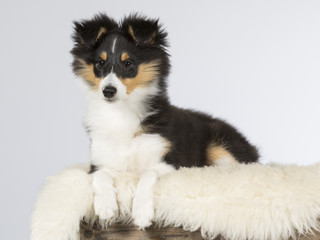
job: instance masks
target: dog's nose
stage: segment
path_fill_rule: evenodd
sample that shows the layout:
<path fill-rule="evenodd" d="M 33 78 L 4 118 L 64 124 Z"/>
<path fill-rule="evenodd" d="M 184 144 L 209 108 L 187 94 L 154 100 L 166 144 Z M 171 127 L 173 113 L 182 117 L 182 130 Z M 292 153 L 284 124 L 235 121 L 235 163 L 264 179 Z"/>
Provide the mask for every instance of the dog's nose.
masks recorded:
<path fill-rule="evenodd" d="M 116 94 L 117 90 L 116 88 L 111 86 L 108 86 L 104 88 L 103 93 L 105 97 L 110 99 L 111 98 Z"/>

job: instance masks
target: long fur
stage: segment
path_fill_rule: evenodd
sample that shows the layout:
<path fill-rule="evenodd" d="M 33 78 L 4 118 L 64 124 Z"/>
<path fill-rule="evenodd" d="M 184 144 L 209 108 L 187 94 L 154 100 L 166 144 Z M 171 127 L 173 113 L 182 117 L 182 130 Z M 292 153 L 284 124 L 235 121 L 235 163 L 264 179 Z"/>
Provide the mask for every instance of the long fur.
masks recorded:
<path fill-rule="evenodd" d="M 200 229 L 203 236 L 209 238 L 213 238 L 219 234 L 229 240 L 280 240 L 320 230 L 320 184 L 320 164 L 309 166 L 301 166 L 291 165 L 287 166 L 250 164 L 251 165 L 239 165 L 201 168 L 183 168 L 160 177 L 154 188 L 155 221 L 161 225 L 181 226 L 185 229 L 193 231 Z M 40 194 L 32 219 L 32 233 L 31 240 L 78 240 L 79 222 L 85 217 L 90 222 L 90 216 L 95 220 L 93 209 L 93 194 L 90 182 L 91 178 L 87 173 L 90 164 L 86 166 L 69 168 L 50 178 Z M 115 177 L 115 187 L 117 191 L 117 199 L 120 211 L 119 220 L 130 222 L 131 218 L 132 197 L 140 177 L 129 172 L 123 172 Z"/>
<path fill-rule="evenodd" d="M 46 183 L 38 197 L 32 217 L 31 222 L 31 240 L 79 240 L 79 225 L 80 219 L 84 218 L 86 214 L 88 214 L 92 205 L 93 199 L 92 180 L 87 173 L 90 165 L 84 164 L 68 168 L 56 175 L 48 178 Z"/>
<path fill-rule="evenodd" d="M 140 179 L 133 202 L 132 213 L 134 223 L 142 229 L 151 225 L 154 215 L 152 192 L 158 177 L 181 167 L 200 167 L 212 165 L 256 162 L 259 156 L 256 148 L 235 128 L 224 121 L 199 112 L 179 108 L 171 105 L 167 92 L 167 80 L 170 70 L 169 55 L 167 51 L 167 34 L 157 20 L 137 15 L 130 15 L 118 23 L 106 15 L 100 14 L 91 19 L 75 22 L 73 39 L 74 45 L 71 51 L 74 58 L 73 65 L 74 73 L 83 80 L 88 101 L 88 110 L 84 121 L 91 143 L 91 167 L 89 173 L 93 175 L 94 207 L 96 215 L 103 220 L 111 220 L 117 216 L 118 208 L 113 187 L 114 176 L 123 171 L 128 171 L 140 175 Z"/>
<path fill-rule="evenodd" d="M 158 161 L 172 166 L 177 169 L 181 167 L 204 166 L 216 164 L 222 158 L 229 158 L 235 161 L 248 163 L 258 161 L 258 150 L 235 128 L 224 121 L 196 111 L 182 109 L 171 105 L 167 92 L 167 80 L 170 70 L 170 61 L 167 49 L 167 34 L 158 20 L 149 18 L 135 14 L 126 17 L 118 23 L 111 18 L 104 14 L 98 14 L 91 19 L 75 22 L 73 38 L 74 46 L 71 52 L 74 58 L 73 65 L 73 72 L 82 79 L 86 86 L 85 91 L 88 101 L 88 109 L 85 122 L 92 143 L 91 147 L 93 168 L 98 170 L 106 166 L 117 170 L 121 170 L 115 162 L 120 158 L 128 164 L 132 160 L 122 156 L 124 151 L 130 152 L 127 147 L 134 141 L 136 136 L 145 134 L 154 135 L 168 142 L 168 149 L 160 155 Z M 121 145 L 124 149 L 116 153 L 114 145 Z M 100 145 L 107 146 L 104 150 L 96 147 L 97 140 Z M 145 172 L 150 169 L 145 165 L 141 165 Z M 111 151 L 115 152 L 112 157 L 108 156 Z M 109 91 L 115 91 L 111 96 Z M 112 150 L 107 150 L 108 146 Z"/>
<path fill-rule="evenodd" d="M 250 144 L 248 140 L 233 127 L 224 121 L 212 117 L 203 113 L 178 108 L 170 104 L 167 94 L 167 79 L 170 69 L 169 55 L 167 51 L 167 34 L 157 20 L 137 15 L 130 15 L 118 23 L 104 14 L 98 14 L 91 19 L 75 22 L 73 35 L 74 45 L 71 51 L 74 58 L 73 63 L 74 74 L 82 78 L 88 103 L 87 113 L 84 121 L 91 142 L 90 173 L 94 201 L 93 208 L 100 221 L 111 222 L 118 217 L 118 205 L 114 188 L 115 177 L 122 172 L 129 172 L 139 175 L 139 180 L 132 204 L 132 215 L 135 225 L 142 229 L 151 225 L 154 218 L 154 208 L 153 189 L 159 177 L 181 167 L 196 167 L 243 162 L 248 163 L 257 161 L 258 153 L 255 147 Z M 79 203 L 79 208 L 83 209 L 86 204 Z M 73 232 L 78 229 L 73 225 Z"/>

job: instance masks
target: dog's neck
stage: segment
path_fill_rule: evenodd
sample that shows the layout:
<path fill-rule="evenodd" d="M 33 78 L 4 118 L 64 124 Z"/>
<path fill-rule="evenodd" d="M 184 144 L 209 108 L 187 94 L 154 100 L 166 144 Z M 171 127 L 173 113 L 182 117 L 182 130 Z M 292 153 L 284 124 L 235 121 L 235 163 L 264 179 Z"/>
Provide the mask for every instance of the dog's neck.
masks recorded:
<path fill-rule="evenodd" d="M 159 92 L 156 84 L 137 89 L 127 96 L 127 98 L 118 100 L 113 102 L 109 102 L 100 95 L 90 89 L 86 89 L 86 93 L 88 104 L 87 112 L 84 123 L 91 136 L 90 132 L 99 132 L 110 135 L 111 134 L 122 135 L 122 134 L 130 136 L 141 130 L 141 123 L 149 117 L 157 113 L 158 110 L 151 104 L 153 98 L 156 97 Z"/>

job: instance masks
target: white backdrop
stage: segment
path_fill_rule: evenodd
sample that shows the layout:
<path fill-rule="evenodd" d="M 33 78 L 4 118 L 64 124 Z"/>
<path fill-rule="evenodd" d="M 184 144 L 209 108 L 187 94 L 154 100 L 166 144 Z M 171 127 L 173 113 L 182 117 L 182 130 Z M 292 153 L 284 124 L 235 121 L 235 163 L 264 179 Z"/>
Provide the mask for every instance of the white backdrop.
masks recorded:
<path fill-rule="evenodd" d="M 72 74 L 70 65 L 72 60 L 69 52 L 72 47 L 71 35 L 73 20 L 90 17 L 97 12 L 105 12 L 118 20 L 125 14 L 137 11 L 153 17 L 159 17 L 169 33 L 173 68 L 170 78 L 170 98 L 175 105 L 206 111 L 235 125 L 255 144 L 259 147 L 263 162 L 294 163 L 304 165 L 319 161 L 320 123 L 320 1 L 254 1 L 223 0 L 215 1 L 174 1 L 170 0 L 154 1 L 147 0 L 133 1 L 85 1 L 81 0 L 57 1 L 28 1 L 0 0 L 1 33 L 0 56 L 1 85 L 0 89 L 1 131 L 0 139 L 1 175 L 1 225 L 3 239 L 25 239 L 29 237 L 29 220 L 36 197 L 46 177 L 71 164 L 88 161 L 89 143 L 81 122 L 85 109 L 84 97 L 78 85 L 78 80 Z"/>

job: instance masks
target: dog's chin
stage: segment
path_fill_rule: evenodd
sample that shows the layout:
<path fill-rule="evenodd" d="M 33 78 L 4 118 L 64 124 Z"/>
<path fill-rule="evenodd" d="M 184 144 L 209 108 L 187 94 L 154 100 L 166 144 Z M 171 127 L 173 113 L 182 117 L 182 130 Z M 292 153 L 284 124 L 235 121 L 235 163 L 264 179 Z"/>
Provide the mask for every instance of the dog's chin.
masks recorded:
<path fill-rule="evenodd" d="M 113 98 L 109 99 L 110 98 L 104 98 L 104 100 L 108 103 L 114 103 L 118 101 L 118 99 L 117 98 Z"/>

